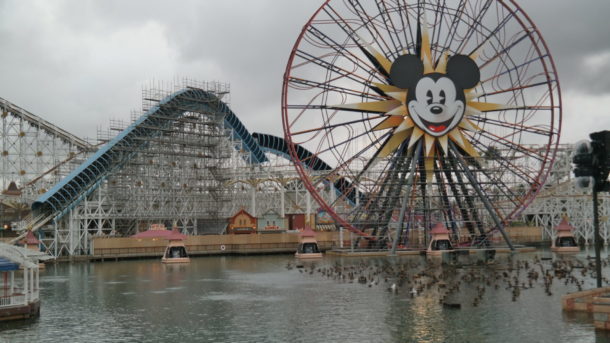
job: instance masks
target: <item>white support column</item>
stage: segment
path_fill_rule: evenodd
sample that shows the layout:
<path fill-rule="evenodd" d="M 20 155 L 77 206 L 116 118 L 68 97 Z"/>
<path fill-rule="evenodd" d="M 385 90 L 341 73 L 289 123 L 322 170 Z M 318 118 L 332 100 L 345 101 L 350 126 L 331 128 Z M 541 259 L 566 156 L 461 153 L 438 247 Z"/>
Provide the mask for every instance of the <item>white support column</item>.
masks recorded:
<path fill-rule="evenodd" d="M 31 294 L 30 299 L 33 300 L 35 299 L 34 294 L 35 296 L 34 289 L 34 270 L 32 267 L 30 270 L 30 296 Z"/>
<path fill-rule="evenodd" d="M 28 277 L 29 271 L 27 267 L 25 266 L 24 265 L 23 274 L 23 289 L 25 304 L 26 304 L 29 302 L 28 297 L 28 290 L 29 282 Z"/>
<path fill-rule="evenodd" d="M 311 196 L 310 192 L 306 190 L 306 219 L 305 221 L 307 225 L 309 225 L 313 230 L 313 225 L 311 222 Z"/>
<path fill-rule="evenodd" d="M 78 223 L 74 223 L 73 215 L 74 213 L 74 209 L 73 209 L 68 212 L 67 220 L 68 230 L 68 249 L 69 255 L 74 255 L 75 253 L 76 240 L 78 236 L 76 232 L 74 231 L 78 231 L 78 227 Z M 77 226 L 77 228 L 74 228 L 74 226 Z"/>
<path fill-rule="evenodd" d="M 252 185 L 251 188 L 251 210 L 250 212 L 253 217 L 256 217 L 256 185 Z"/>
<path fill-rule="evenodd" d="M 39 284 L 40 286 L 39 274 L 40 268 L 36 268 L 35 277 L 36 275 L 35 291 L 36 289 L 36 299 L 40 299 L 40 289 Z"/>
<path fill-rule="evenodd" d="M 54 256 L 56 256 L 57 258 L 59 251 L 59 243 L 60 245 L 59 232 L 58 223 L 56 222 L 55 221 L 53 226 L 54 228 Z"/>
<path fill-rule="evenodd" d="M 97 230 L 97 234 L 99 235 L 103 235 L 103 219 L 104 215 L 103 215 L 102 196 L 102 192 L 105 191 L 106 186 L 106 182 L 104 182 L 96 192 L 98 197 L 96 206 Z M 87 234 L 85 238 L 85 242 L 89 241 L 88 240 L 88 235 L 89 231 L 88 228 L 85 228 L 85 232 L 87 232 Z M 85 245 L 85 251 L 87 251 L 87 247 Z"/>
<path fill-rule="evenodd" d="M 280 208 L 280 215 L 283 219 L 285 216 L 285 186 L 283 185 L 281 185 L 281 189 Z"/>
<path fill-rule="evenodd" d="M 89 254 L 89 248 L 90 236 L 89 231 L 85 226 L 83 233 L 84 237 L 82 241 L 83 241 L 83 249 L 85 254 Z M 100 227 L 99 232 L 103 233 L 101 230 L 101 226 L 103 225 L 99 224 Z M 101 217 L 99 220 L 99 221 L 101 224 L 102 220 Z"/>
<path fill-rule="evenodd" d="M 14 271 L 13 269 L 10 273 L 10 293 L 11 297 L 14 292 Z"/>

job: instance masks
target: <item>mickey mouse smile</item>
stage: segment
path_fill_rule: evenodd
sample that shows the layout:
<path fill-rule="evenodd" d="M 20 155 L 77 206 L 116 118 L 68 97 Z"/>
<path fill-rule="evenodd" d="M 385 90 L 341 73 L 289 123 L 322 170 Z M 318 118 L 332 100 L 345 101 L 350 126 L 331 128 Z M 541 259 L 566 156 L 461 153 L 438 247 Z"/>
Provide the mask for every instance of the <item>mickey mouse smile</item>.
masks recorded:
<path fill-rule="evenodd" d="M 417 106 L 409 106 L 411 115 L 414 120 L 422 129 L 426 129 L 436 134 L 445 132 L 449 128 L 453 126 L 453 122 L 461 120 L 461 114 L 463 111 L 463 106 L 460 104 L 456 104 L 454 112 L 449 115 L 449 119 L 442 121 L 430 121 L 423 118 L 430 118 L 430 113 L 437 116 L 448 117 L 445 115 L 448 110 L 446 106 L 440 105 L 428 106 L 427 111 L 429 113 L 423 114 L 417 113 Z"/>

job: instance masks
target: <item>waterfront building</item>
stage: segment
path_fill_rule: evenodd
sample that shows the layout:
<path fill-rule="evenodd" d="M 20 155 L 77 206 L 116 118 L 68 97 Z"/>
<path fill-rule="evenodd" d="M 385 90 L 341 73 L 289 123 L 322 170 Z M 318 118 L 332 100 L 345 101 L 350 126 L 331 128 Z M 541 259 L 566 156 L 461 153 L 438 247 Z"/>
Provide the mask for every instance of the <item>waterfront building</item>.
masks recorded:
<path fill-rule="evenodd" d="M 0 296 L 0 321 L 29 318 L 38 316 L 40 311 L 39 262 L 40 261 L 51 257 L 41 252 L 15 246 L 4 243 L 0 243 L 0 271 L 2 274 L 1 285 L 2 283 L 2 296 Z"/>
<path fill-rule="evenodd" d="M 229 219 L 229 223 L 226 230 L 227 234 L 242 234 L 257 233 L 257 219 L 253 216 L 243 209 L 239 211 Z"/>
<path fill-rule="evenodd" d="M 23 244 L 24 248 L 36 251 L 37 251 L 41 250 L 39 246 L 41 242 L 34 235 L 31 230 L 28 230 L 26 236 L 22 242 L 23 242 Z"/>
<path fill-rule="evenodd" d="M 285 226 L 284 219 L 275 209 L 270 209 L 257 218 L 258 231 L 269 230 L 285 230 Z"/>

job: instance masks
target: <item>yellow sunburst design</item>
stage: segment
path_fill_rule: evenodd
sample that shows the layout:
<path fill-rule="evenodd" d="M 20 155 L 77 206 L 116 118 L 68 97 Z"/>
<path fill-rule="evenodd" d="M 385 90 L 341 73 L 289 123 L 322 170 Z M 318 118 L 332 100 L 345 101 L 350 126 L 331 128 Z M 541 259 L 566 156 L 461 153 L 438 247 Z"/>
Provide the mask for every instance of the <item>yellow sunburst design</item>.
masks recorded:
<path fill-rule="evenodd" d="M 424 166 L 426 171 L 426 181 L 432 182 L 435 158 L 447 154 L 449 139 L 470 156 L 479 157 L 478 153 L 462 131 L 482 131 L 470 118 L 488 111 L 495 111 L 509 108 L 505 105 L 475 101 L 481 96 L 474 91 L 476 87 L 464 90 L 465 100 L 465 108 L 462 120 L 452 129 L 440 137 L 433 136 L 418 127 L 411 118 L 406 102 L 407 96 L 407 90 L 392 85 L 380 83 L 374 83 L 370 85 L 384 92 L 388 99 L 381 101 L 336 105 L 334 108 L 384 114 L 387 117 L 374 127 L 373 131 L 392 129 L 390 136 L 379 149 L 376 158 L 385 158 L 394 152 L 401 144 L 407 140 L 410 153 L 413 151 L 412 147 L 423 137 Z M 435 67 L 432 54 L 429 34 L 427 30 L 425 15 L 421 27 L 421 50 L 420 54 L 424 68 L 424 75 L 434 73 L 446 74 L 449 55 L 444 52 Z M 359 37 L 358 37 L 362 47 L 368 50 L 369 54 L 382 69 L 379 73 L 389 73 L 392 62 Z M 477 51 L 468 56 L 476 62 L 479 52 Z M 441 151 L 436 151 L 439 146 Z"/>

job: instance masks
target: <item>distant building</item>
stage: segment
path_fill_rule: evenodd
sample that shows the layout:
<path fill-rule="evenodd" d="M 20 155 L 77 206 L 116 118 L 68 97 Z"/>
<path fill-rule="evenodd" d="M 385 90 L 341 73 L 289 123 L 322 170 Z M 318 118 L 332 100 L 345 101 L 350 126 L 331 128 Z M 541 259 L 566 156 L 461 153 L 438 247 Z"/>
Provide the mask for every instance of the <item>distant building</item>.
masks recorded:
<path fill-rule="evenodd" d="M 258 229 L 259 231 L 266 230 L 286 230 L 285 220 L 275 209 L 271 209 L 266 212 L 257 218 Z"/>
<path fill-rule="evenodd" d="M 257 219 L 251 215 L 243 209 L 242 209 L 230 218 L 229 217 L 229 222 L 226 230 L 227 234 L 248 234 L 257 232 Z"/>

